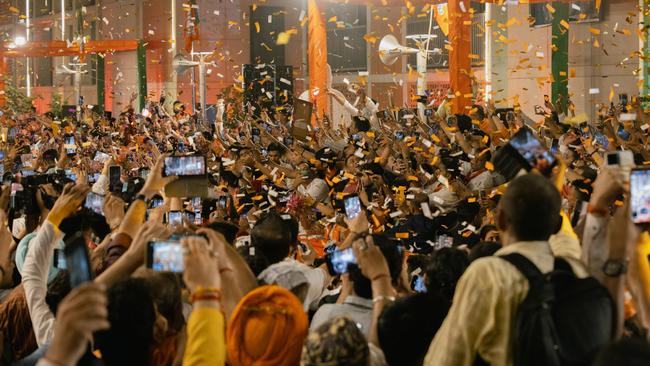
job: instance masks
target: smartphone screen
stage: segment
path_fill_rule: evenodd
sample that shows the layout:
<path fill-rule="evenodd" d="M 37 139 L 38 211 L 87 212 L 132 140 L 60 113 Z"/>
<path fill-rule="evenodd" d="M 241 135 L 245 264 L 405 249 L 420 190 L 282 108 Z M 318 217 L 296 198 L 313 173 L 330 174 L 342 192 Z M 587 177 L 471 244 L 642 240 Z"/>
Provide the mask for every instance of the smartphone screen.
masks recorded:
<path fill-rule="evenodd" d="M 342 274 L 347 273 L 349 264 L 356 264 L 356 258 L 352 248 L 348 248 L 343 250 L 335 250 L 330 254 L 327 255 L 327 263 L 328 267 L 332 273 L 338 274 Z"/>
<path fill-rule="evenodd" d="M 122 190 L 120 178 L 121 180 L 121 167 L 119 166 L 110 166 L 109 169 L 109 177 L 110 191 L 113 192 L 118 192 Z"/>
<path fill-rule="evenodd" d="M 260 137 L 260 132 L 259 128 L 255 127 L 252 127 L 251 130 L 252 141 L 256 144 L 259 144 L 261 140 Z"/>
<path fill-rule="evenodd" d="M 76 148 L 75 139 L 73 135 L 66 135 L 64 138 L 64 146 L 66 150 L 66 154 L 69 156 L 75 155 L 76 153 Z"/>
<path fill-rule="evenodd" d="M 195 221 L 195 213 L 191 211 L 184 211 L 184 215 L 187 220 L 191 223 L 194 223 Z"/>
<path fill-rule="evenodd" d="M 84 283 L 92 280 L 92 274 L 85 240 L 82 232 L 77 232 L 71 239 L 66 241 L 65 251 L 66 263 L 69 272 L 71 288 L 75 288 Z"/>
<path fill-rule="evenodd" d="M 166 157 L 164 161 L 163 176 L 201 176 L 206 174 L 205 156 L 195 155 L 193 156 L 174 156 Z"/>
<path fill-rule="evenodd" d="M 21 170 L 21 176 L 24 177 L 33 176 L 35 174 L 33 170 Z"/>
<path fill-rule="evenodd" d="M 74 173 L 73 173 L 71 169 L 66 169 L 65 172 L 66 178 L 67 178 L 72 181 L 75 182 L 77 181 L 77 175 Z"/>
<path fill-rule="evenodd" d="M 153 198 L 150 203 L 150 208 L 155 208 L 160 206 L 164 204 L 164 199 L 160 197 L 155 197 L 157 198 Z"/>
<path fill-rule="evenodd" d="M 85 201 L 84 206 L 97 214 L 104 215 L 103 211 L 103 207 L 105 196 L 97 194 L 93 192 L 89 192 L 87 196 Z"/>
<path fill-rule="evenodd" d="M 168 223 L 173 226 L 180 226 L 184 223 L 182 219 L 183 215 L 181 211 L 170 211 L 168 215 Z"/>
<path fill-rule="evenodd" d="M 159 272 L 167 272 L 182 273 L 184 270 L 184 251 L 182 246 L 179 241 L 169 240 L 157 241 L 149 241 L 147 249 L 147 267 Z"/>
<path fill-rule="evenodd" d="M 217 207 L 221 209 L 225 209 L 227 207 L 227 203 L 228 197 L 226 196 L 220 196 L 217 202 Z"/>
<path fill-rule="evenodd" d="M 66 260 L 65 254 L 63 249 L 61 249 L 55 248 L 53 254 L 53 267 L 57 268 L 58 269 L 67 269 Z"/>
<path fill-rule="evenodd" d="M 415 275 L 413 278 L 413 283 L 412 288 L 415 292 L 422 293 L 426 293 L 427 291 L 426 286 L 424 281 L 424 277 L 419 275 Z"/>
<path fill-rule="evenodd" d="M 404 139 L 404 135 L 405 136 L 403 131 L 399 131 L 395 132 L 395 138 L 400 141 Z"/>
<path fill-rule="evenodd" d="M 524 158 L 531 168 L 537 169 L 544 174 L 550 173 L 550 171 L 556 162 L 555 158 L 549 151 L 544 148 L 531 131 L 526 128 L 521 128 L 510 140 L 509 144 L 516 149 L 519 154 Z"/>
<path fill-rule="evenodd" d="M 351 220 L 358 216 L 361 211 L 361 205 L 359 197 L 356 195 L 353 195 L 345 197 L 344 202 L 345 207 L 346 215 L 349 220 Z"/>
<path fill-rule="evenodd" d="M 635 224 L 645 224 L 650 223 L 650 169 L 632 169 L 630 176 L 630 202 L 632 219 Z"/>

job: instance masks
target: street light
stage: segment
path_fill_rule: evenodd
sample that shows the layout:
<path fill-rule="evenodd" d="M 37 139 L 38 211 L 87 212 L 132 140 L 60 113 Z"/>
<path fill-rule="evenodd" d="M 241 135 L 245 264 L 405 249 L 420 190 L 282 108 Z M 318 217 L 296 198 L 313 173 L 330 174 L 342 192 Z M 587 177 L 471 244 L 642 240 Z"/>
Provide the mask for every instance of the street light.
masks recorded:
<path fill-rule="evenodd" d="M 14 44 L 17 46 L 22 46 L 26 45 L 27 42 L 25 37 L 23 36 L 16 36 L 14 40 Z"/>

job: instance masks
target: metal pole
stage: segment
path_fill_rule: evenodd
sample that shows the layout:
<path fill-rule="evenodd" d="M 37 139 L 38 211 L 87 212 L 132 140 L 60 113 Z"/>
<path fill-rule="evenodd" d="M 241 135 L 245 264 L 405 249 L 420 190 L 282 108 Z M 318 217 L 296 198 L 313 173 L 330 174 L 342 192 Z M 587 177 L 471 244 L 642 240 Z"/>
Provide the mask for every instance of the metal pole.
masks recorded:
<path fill-rule="evenodd" d="M 26 69 L 26 94 L 29 98 L 31 95 L 31 86 L 30 63 L 30 58 L 26 56 L 26 63 L 25 61 Z M 30 7 L 31 5 L 30 0 L 26 0 L 25 5 L 26 9 L 26 42 L 30 42 Z"/>
<path fill-rule="evenodd" d="M 204 58 L 206 56 L 200 55 L 199 72 L 199 89 L 200 97 L 201 119 L 201 125 L 206 124 L 206 66 Z"/>
<path fill-rule="evenodd" d="M 77 122 L 81 122 L 81 89 L 81 66 L 80 61 L 74 64 L 75 70 L 74 76 L 75 92 L 75 99 L 77 107 L 76 108 L 76 112 Z"/>

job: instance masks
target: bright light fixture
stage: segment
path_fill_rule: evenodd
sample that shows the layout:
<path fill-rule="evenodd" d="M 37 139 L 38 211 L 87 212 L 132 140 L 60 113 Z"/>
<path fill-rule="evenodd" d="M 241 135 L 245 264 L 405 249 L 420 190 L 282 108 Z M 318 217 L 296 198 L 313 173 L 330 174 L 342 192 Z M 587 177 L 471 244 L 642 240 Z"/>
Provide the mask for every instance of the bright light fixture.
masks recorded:
<path fill-rule="evenodd" d="M 17 46 L 24 46 L 27 42 L 25 37 L 23 36 L 16 36 L 14 40 L 14 44 Z"/>

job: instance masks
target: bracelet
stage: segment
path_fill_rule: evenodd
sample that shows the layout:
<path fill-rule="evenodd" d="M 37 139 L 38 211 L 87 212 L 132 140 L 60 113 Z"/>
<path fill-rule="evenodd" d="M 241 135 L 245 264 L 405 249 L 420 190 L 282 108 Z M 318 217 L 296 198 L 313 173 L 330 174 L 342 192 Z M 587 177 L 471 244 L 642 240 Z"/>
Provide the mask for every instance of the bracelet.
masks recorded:
<path fill-rule="evenodd" d="M 374 305 L 375 304 L 379 302 L 385 301 L 386 302 L 393 302 L 395 301 L 395 297 L 393 296 L 388 296 L 378 295 L 380 296 L 373 297 L 372 301 Z"/>
<path fill-rule="evenodd" d="M 376 277 L 371 278 L 371 282 L 373 282 L 380 279 L 385 277 L 389 277 L 389 275 L 385 273 L 382 273 L 375 276 Z"/>

